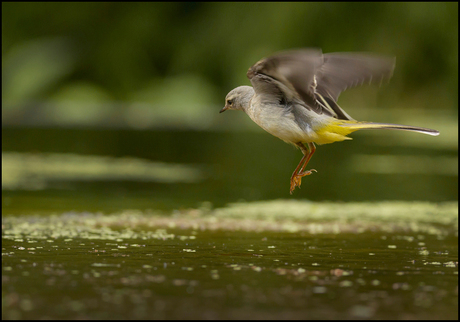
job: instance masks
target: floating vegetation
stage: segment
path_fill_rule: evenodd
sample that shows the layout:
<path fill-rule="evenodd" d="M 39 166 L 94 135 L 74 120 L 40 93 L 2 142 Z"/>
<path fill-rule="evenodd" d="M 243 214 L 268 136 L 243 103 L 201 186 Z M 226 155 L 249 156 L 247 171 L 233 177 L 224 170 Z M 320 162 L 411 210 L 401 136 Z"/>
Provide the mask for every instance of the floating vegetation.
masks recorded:
<path fill-rule="evenodd" d="M 168 239 L 193 240 L 197 236 L 177 235 L 167 233 L 166 229 L 220 230 L 306 232 L 313 234 L 343 233 L 347 232 L 360 233 L 368 231 L 377 231 L 392 232 L 400 230 L 417 233 L 426 233 L 442 236 L 449 233 L 458 234 L 458 206 L 456 202 L 438 204 L 419 202 L 334 203 L 287 200 L 231 204 L 224 208 L 211 209 L 208 203 L 201 208 L 178 211 L 173 211 L 172 214 L 152 211 L 125 210 L 114 214 L 68 212 L 59 215 L 43 216 L 3 216 L 3 237 L 8 239 L 37 238 L 45 238 L 52 242 L 56 238 L 75 238 L 112 240 L 137 239 Z M 390 244 L 387 248 L 397 248 Z M 275 248 L 272 244 L 269 248 Z"/>

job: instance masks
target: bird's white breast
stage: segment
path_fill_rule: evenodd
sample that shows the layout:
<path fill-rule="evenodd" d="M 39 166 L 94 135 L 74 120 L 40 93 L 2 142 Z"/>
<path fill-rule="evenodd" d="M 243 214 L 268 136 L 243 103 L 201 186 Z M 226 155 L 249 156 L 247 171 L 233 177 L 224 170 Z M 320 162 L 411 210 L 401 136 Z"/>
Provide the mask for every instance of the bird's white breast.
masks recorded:
<path fill-rule="evenodd" d="M 245 111 L 252 120 L 262 128 L 273 135 L 288 143 L 307 142 L 313 142 L 317 138 L 315 133 L 308 124 L 302 124 L 303 127 L 297 123 L 291 109 L 281 105 L 276 100 L 276 104 L 271 101 L 263 101 L 256 95 L 252 100 L 250 106 Z"/>

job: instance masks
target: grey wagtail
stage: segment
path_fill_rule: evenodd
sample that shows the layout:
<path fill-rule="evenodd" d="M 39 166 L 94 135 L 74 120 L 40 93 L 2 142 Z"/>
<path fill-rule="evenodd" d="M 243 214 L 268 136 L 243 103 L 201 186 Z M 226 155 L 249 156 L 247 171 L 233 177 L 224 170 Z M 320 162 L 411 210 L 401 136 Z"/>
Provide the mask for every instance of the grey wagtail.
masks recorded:
<path fill-rule="evenodd" d="M 259 126 L 276 137 L 301 149 L 303 157 L 290 178 L 290 194 L 296 187 L 300 187 L 302 177 L 312 174 L 315 169 L 304 170 L 316 149 L 315 144 L 324 144 L 351 139 L 345 135 L 361 129 L 386 129 L 412 131 L 437 136 L 439 132 L 432 129 L 403 125 L 355 121 L 336 102 L 340 93 L 348 88 L 364 84 L 378 84 L 392 76 L 396 59 L 363 53 L 336 53 L 322 54 L 321 49 L 303 49 L 281 52 L 261 60 L 248 69 L 247 75 L 253 86 L 240 86 L 227 93 L 224 106 L 219 113 L 229 110 L 242 110 Z"/>

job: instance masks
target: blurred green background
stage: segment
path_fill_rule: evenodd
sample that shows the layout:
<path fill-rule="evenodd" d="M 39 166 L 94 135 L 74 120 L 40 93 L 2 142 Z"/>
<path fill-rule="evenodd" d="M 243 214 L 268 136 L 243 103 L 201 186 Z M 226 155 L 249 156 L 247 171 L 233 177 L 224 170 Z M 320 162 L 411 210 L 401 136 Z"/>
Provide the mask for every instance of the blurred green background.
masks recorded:
<path fill-rule="evenodd" d="M 458 3 L 132 3 L 8 3 L 2 4 L 2 184 L 4 209 L 54 207 L 91 209 L 160 207 L 171 208 L 195 206 L 206 200 L 216 205 L 238 200 L 289 198 L 289 178 L 301 156 L 300 152 L 265 133 L 241 112 L 218 113 L 228 92 L 239 85 L 250 85 L 245 72 L 256 61 L 277 51 L 293 48 L 320 47 L 324 52 L 349 51 L 370 51 L 396 57 L 396 69 L 391 82 L 379 88 L 367 87 L 353 89 L 342 94 L 338 103 L 357 120 L 398 123 L 434 128 L 442 132 L 438 138 L 413 133 L 384 131 L 356 133 L 353 141 L 319 147 L 310 165 L 319 172 L 303 180 L 302 188 L 292 197 L 319 200 L 379 200 L 392 199 L 440 201 L 457 199 L 458 191 Z M 45 194 L 54 202 L 43 202 Z M 190 172 L 176 171 L 183 166 Z"/>

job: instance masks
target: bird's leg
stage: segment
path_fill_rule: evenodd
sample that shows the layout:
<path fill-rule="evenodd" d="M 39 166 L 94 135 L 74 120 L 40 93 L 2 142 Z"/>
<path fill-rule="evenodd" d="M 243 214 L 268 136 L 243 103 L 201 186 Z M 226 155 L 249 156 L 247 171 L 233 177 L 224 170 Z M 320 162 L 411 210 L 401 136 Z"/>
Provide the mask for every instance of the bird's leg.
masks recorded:
<path fill-rule="evenodd" d="M 305 148 L 304 147 L 304 151 L 308 153 L 308 156 L 308 157 L 302 167 L 298 173 L 298 175 L 302 176 L 310 175 L 312 171 L 318 172 L 314 169 L 308 170 L 309 171 L 304 171 L 304 169 L 315 152 L 316 150 L 316 146 L 311 142 L 307 143 L 310 150 L 307 152 Z M 303 144 L 302 145 L 303 147 Z"/>
<path fill-rule="evenodd" d="M 308 151 L 304 144 L 299 142 L 295 144 L 300 147 L 301 150 L 304 155 L 293 173 L 291 177 L 290 184 L 290 194 L 292 194 L 294 190 L 297 186 L 300 187 L 301 183 L 301 178 L 307 175 L 312 174 L 312 170 L 316 172 L 315 168 L 304 172 L 304 169 L 308 163 L 314 153 L 316 149 L 315 145 L 309 141 L 308 146 Z"/>

